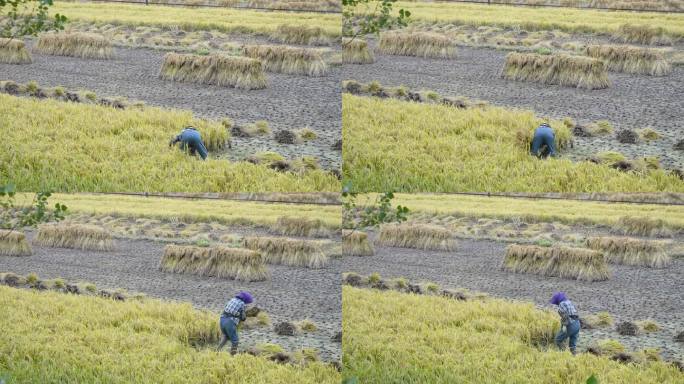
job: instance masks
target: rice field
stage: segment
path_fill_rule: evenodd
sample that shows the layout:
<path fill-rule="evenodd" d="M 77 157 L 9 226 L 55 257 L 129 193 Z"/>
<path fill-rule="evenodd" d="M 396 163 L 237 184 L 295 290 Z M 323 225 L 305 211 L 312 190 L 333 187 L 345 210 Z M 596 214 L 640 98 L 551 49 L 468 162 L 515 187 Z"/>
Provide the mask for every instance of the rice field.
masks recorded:
<path fill-rule="evenodd" d="M 0 305 L 6 310 L 0 321 L 3 331 L 0 344 L 0 351 L 4 357 L 0 363 L 0 370 L 4 379 L 11 383 L 34 382 L 49 383 L 74 382 L 148 383 L 153 382 L 182 383 L 337 383 L 341 380 L 336 370 L 321 363 L 310 363 L 305 366 L 280 365 L 265 358 L 243 354 L 233 357 L 224 352 L 218 353 L 209 348 L 194 348 L 192 344 L 214 343 L 219 337 L 218 323 L 214 314 L 194 309 L 190 305 L 151 299 L 121 302 L 103 298 L 69 295 L 52 292 L 29 291 L 0 286 Z M 37 316 L 43 319 L 36 323 Z"/>
<path fill-rule="evenodd" d="M 623 172 L 607 165 L 588 162 L 574 162 L 563 158 L 563 148 L 569 146 L 572 135 L 568 127 L 563 122 L 551 119 L 549 124 L 556 130 L 556 142 L 560 150 L 560 158 L 541 161 L 529 155 L 529 145 L 534 129 L 545 119 L 530 111 L 492 106 L 472 109 L 462 109 L 444 105 L 426 105 L 396 100 L 361 97 L 344 94 L 343 99 L 343 174 L 345 183 L 350 182 L 356 191 L 393 190 L 397 192 L 466 192 L 470 191 L 511 192 L 654 192 L 658 191 L 679 192 L 684 191 L 684 182 L 674 174 L 659 170 L 646 170 L 642 172 Z"/>
<path fill-rule="evenodd" d="M 302 173 L 280 173 L 263 165 L 214 159 L 199 162 L 176 148 L 169 148 L 168 143 L 184 126 L 193 125 L 197 127 L 211 153 L 227 146 L 229 132 L 221 123 L 193 118 L 191 112 L 156 108 L 122 111 L 102 106 L 73 104 L 52 100 L 29 100 L 0 94 L 0 109 L 8 128 L 0 161 L 0 175 L 5 179 L 13 180 L 19 190 L 49 189 L 66 192 L 79 191 L 139 191 L 172 192 L 287 191 L 339 191 L 339 182 L 334 175 L 320 170 L 313 170 Z"/>
<path fill-rule="evenodd" d="M 547 344 L 558 326 L 557 315 L 549 311 L 537 309 L 530 303 L 493 299 L 462 301 L 441 297 L 362 289 L 344 286 L 343 294 L 343 377 L 356 378 L 359 382 L 406 383 L 428 382 L 435 383 L 461 382 L 496 383 L 553 383 L 584 382 L 593 374 L 601 383 L 680 383 L 684 375 L 674 366 L 661 362 L 647 362 L 625 365 L 604 356 L 596 356 L 586 353 L 574 356 L 567 352 L 560 352 Z"/>
<path fill-rule="evenodd" d="M 492 3 L 500 4 L 542 6 L 554 6 L 569 7 L 592 8 L 616 9 L 627 10 L 641 10 L 680 11 L 684 11 L 684 3 L 680 0 L 493 0 Z M 474 0 L 471 2 L 489 3 L 491 0 Z"/>

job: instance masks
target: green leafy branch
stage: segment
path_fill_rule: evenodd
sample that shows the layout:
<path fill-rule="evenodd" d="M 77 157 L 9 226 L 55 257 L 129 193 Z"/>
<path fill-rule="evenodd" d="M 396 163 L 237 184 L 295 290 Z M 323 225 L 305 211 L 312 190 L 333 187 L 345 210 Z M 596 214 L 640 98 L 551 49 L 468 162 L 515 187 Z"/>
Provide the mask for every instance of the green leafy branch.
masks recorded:
<path fill-rule="evenodd" d="M 18 209 L 15 202 L 16 192 L 15 185 L 8 185 L 0 186 L 0 229 L 7 230 L 2 238 L 9 236 L 9 234 L 19 228 L 30 227 L 34 227 L 41 223 L 48 222 L 58 222 L 64 219 L 67 209 L 64 204 L 56 203 L 53 208 L 49 208 L 48 199 L 52 196 L 51 192 L 40 192 L 36 193 L 30 205 Z"/>
<path fill-rule="evenodd" d="M 7 43 L 13 39 L 24 36 L 35 36 L 40 32 L 54 30 L 63 30 L 67 20 L 66 16 L 57 13 L 51 18 L 49 14 L 49 9 L 53 4 L 53 0 L 0 0 L 0 37 L 9 39 Z"/>
<path fill-rule="evenodd" d="M 393 15 L 393 5 L 398 0 L 342 0 L 343 10 L 343 36 L 351 38 L 345 43 L 348 44 L 359 36 L 370 34 L 378 34 L 382 30 L 397 27 L 403 27 L 408 25 L 411 13 L 408 10 L 400 9 L 397 16 Z"/>

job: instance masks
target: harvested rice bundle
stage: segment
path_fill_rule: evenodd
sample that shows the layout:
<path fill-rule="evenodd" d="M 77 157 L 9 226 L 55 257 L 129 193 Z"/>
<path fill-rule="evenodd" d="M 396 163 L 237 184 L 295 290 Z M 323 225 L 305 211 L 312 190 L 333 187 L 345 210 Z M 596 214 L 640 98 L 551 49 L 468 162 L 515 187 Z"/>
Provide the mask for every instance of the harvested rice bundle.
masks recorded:
<path fill-rule="evenodd" d="M 100 35 L 85 33 L 49 33 L 40 35 L 37 44 L 34 46 L 33 51 L 48 55 L 69 56 L 81 58 L 102 59 L 110 59 L 114 56 L 111 44 L 106 38 Z"/>
<path fill-rule="evenodd" d="M 320 27 L 311 27 L 300 25 L 279 25 L 275 32 L 271 34 L 271 40 L 283 42 L 288 44 L 311 45 L 322 45 L 329 44 L 330 40 L 325 34 L 324 30 Z"/>
<path fill-rule="evenodd" d="M 270 278 L 261 254 L 252 250 L 226 247 L 202 247 L 169 245 L 165 247 L 164 254 L 160 262 L 160 270 L 165 272 L 186 273 L 245 281 L 261 281 Z"/>
<path fill-rule="evenodd" d="M 455 56 L 456 50 L 455 46 L 449 38 L 441 34 L 426 32 L 386 32 L 381 35 L 379 45 L 380 51 L 385 54 L 391 55 L 414 56 L 428 58 L 451 58 Z"/>
<path fill-rule="evenodd" d="M 591 45 L 586 48 L 587 55 L 596 58 L 604 60 L 608 69 L 612 71 L 621 72 L 643 74 L 654 76 L 663 76 L 668 74 L 672 71 L 672 67 L 667 61 L 661 51 L 653 49 L 632 46 L 614 45 Z"/>
<path fill-rule="evenodd" d="M 246 90 L 266 88 L 267 83 L 260 61 L 250 58 L 234 56 L 214 55 L 205 56 L 186 54 L 169 53 L 165 55 L 160 74 L 161 79 L 233 87 Z"/>
<path fill-rule="evenodd" d="M 27 64 L 32 62 L 32 58 L 27 50 L 23 41 L 15 39 L 0 38 L 0 63 L 13 64 Z"/>
<path fill-rule="evenodd" d="M 329 236 L 330 232 L 323 221 L 319 219 L 311 219 L 299 217 L 279 217 L 276 222 L 271 228 L 276 233 L 288 236 L 317 237 L 322 237 Z"/>
<path fill-rule="evenodd" d="M 70 248 L 85 250 L 106 251 L 113 250 L 114 246 L 111 235 L 102 228 L 90 225 L 74 224 L 64 224 L 47 224 L 39 226 L 37 235 L 34 241 L 39 245 L 47 247 Z"/>
<path fill-rule="evenodd" d="M 342 63 L 359 64 L 368 64 L 376 62 L 373 54 L 370 50 L 366 41 L 361 39 L 356 38 L 352 40 L 347 38 L 348 39 L 343 39 Z"/>
<path fill-rule="evenodd" d="M 554 276 L 589 281 L 600 281 L 609 279 L 610 274 L 603 254 L 597 251 L 581 248 L 559 247 L 542 247 L 530 245 L 513 245 L 508 247 L 502 268 L 519 273 L 530 273 L 548 276 Z"/>
<path fill-rule="evenodd" d="M 279 264 L 293 266 L 299 266 L 311 268 L 320 268 L 327 264 L 328 259 L 323 251 L 319 242 L 315 241 L 274 237 L 245 237 L 243 240 L 243 247 L 258 251 L 262 254 L 265 262 L 271 264 Z"/>
<path fill-rule="evenodd" d="M 309 76 L 320 76 L 325 75 L 328 71 L 328 67 L 318 50 L 312 49 L 274 45 L 247 45 L 243 47 L 244 55 L 251 58 L 261 60 L 264 70 L 272 72 L 290 74 L 297 74 Z"/>
<path fill-rule="evenodd" d="M 665 34 L 665 30 L 661 27 L 655 27 L 648 25 L 640 25 L 626 24 L 619 27 L 616 33 L 613 35 L 613 39 L 621 42 L 630 43 L 634 43 L 652 45 L 664 45 L 672 43 L 672 39 Z"/>
<path fill-rule="evenodd" d="M 521 81 L 527 81 L 589 89 L 602 89 L 610 86 L 605 64 L 601 60 L 580 56 L 573 56 L 565 54 L 541 55 L 530 53 L 522 53 L 512 52 L 507 55 L 502 75 L 506 79 Z"/>
<path fill-rule="evenodd" d="M 587 247 L 604 253 L 608 262 L 617 264 L 636 265 L 657 268 L 661 268 L 667 266 L 671 261 L 665 250 L 664 246 L 661 242 L 622 237 L 591 237 L 586 240 Z"/>
<path fill-rule="evenodd" d="M 368 239 L 367 233 L 349 230 L 343 230 L 342 236 L 343 238 L 343 243 L 342 247 L 343 255 L 348 256 L 370 256 L 374 255 L 374 250 Z"/>
<path fill-rule="evenodd" d="M 0 256 L 28 256 L 32 254 L 32 250 L 25 237 L 24 233 L 6 230 L 0 230 Z"/>
<path fill-rule="evenodd" d="M 613 231 L 620 234 L 653 237 L 663 236 L 663 237 L 672 235 L 672 231 L 667 227 L 665 222 L 661 219 L 652 219 L 648 217 L 642 217 L 624 216 L 619 218 L 613 229 Z"/>
<path fill-rule="evenodd" d="M 439 226 L 424 224 L 391 224 L 381 226 L 378 238 L 377 243 L 384 246 L 410 248 L 426 250 L 451 251 L 455 249 L 457 244 L 448 230 Z"/>

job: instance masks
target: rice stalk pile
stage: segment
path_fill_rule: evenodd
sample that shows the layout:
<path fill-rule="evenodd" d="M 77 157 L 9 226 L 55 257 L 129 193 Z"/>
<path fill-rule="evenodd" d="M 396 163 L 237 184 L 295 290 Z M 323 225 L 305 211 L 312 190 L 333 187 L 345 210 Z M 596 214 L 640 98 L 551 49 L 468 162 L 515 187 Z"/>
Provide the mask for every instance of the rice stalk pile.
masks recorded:
<path fill-rule="evenodd" d="M 664 220 L 660 219 L 653 219 L 649 217 L 639 216 L 624 216 L 619 218 L 613 226 L 613 231 L 619 234 L 652 237 L 663 237 L 672 235 L 672 231 Z"/>
<path fill-rule="evenodd" d="M 271 230 L 279 234 L 289 236 L 314 237 L 324 237 L 330 235 L 330 231 L 322 220 L 318 219 L 311 219 L 303 217 L 293 217 L 285 216 L 277 219 L 275 224 L 271 225 Z"/>
<path fill-rule="evenodd" d="M 267 84 L 261 62 L 252 58 L 221 55 L 216 54 L 204 56 L 200 55 L 169 53 L 165 55 L 160 74 L 160 78 L 168 80 L 225 86 L 249 90 L 266 88 Z"/>
<path fill-rule="evenodd" d="M 379 235 L 376 243 L 383 246 L 421 249 L 423 250 L 451 251 L 455 249 L 457 244 L 448 230 L 439 226 L 424 224 L 390 224 L 381 226 Z"/>
<path fill-rule="evenodd" d="M 352 39 L 345 38 L 342 43 L 343 49 L 341 62 L 352 64 L 370 64 L 375 62 L 375 58 L 366 41 L 358 38 Z"/>
<path fill-rule="evenodd" d="M 15 39 L 0 38 L 0 63 L 13 64 L 27 64 L 32 62 L 32 59 L 23 41 Z"/>
<path fill-rule="evenodd" d="M 519 245 L 515 244 L 508 247 L 503 265 L 504 269 L 518 273 L 529 273 L 547 276 L 554 276 L 586 281 L 601 281 L 609 279 L 610 275 L 604 255 L 600 252 L 582 248 L 558 247 L 542 247 L 531 245 Z"/>
<path fill-rule="evenodd" d="M 632 46 L 614 45 L 591 45 L 586 48 L 587 55 L 604 61 L 608 70 L 612 71 L 629 73 L 644 74 L 654 76 L 663 76 L 668 74 L 672 71 L 672 67 L 661 52 L 657 50 Z"/>
<path fill-rule="evenodd" d="M 329 38 L 325 35 L 325 31 L 320 27 L 311 27 L 303 25 L 279 25 L 274 32 L 270 35 L 271 40 L 283 42 L 287 44 L 308 45 L 324 45 L 330 43 Z"/>
<path fill-rule="evenodd" d="M 380 35 L 379 49 L 383 54 L 407 56 L 414 56 L 426 58 L 453 58 L 456 53 L 456 48 L 452 41 L 447 37 L 441 34 L 426 32 L 387 32 Z"/>
<path fill-rule="evenodd" d="M 311 76 L 324 76 L 328 71 L 328 67 L 325 61 L 323 60 L 319 51 L 315 49 L 293 47 L 278 45 L 247 45 L 243 47 L 244 55 L 251 58 L 261 60 L 264 70 L 271 72 Z"/>
<path fill-rule="evenodd" d="M 343 255 L 348 256 L 372 256 L 375 252 L 373 247 L 369 242 L 367 233 L 354 230 L 343 230 L 342 235 L 343 241 L 342 245 Z"/>
<path fill-rule="evenodd" d="M 111 43 L 104 36 L 88 33 L 79 33 L 49 33 L 40 35 L 37 43 L 33 49 L 36 52 L 47 55 L 68 56 L 89 59 L 109 59 L 113 58 L 113 52 Z"/>
<path fill-rule="evenodd" d="M 672 43 L 672 39 L 666 35 L 664 28 L 647 25 L 624 24 L 619 27 L 617 31 L 613 33 L 613 40 L 626 43 L 635 43 L 649 45 L 664 45 Z"/>
<path fill-rule="evenodd" d="M 179 273 L 186 273 L 245 281 L 262 281 L 269 279 L 269 273 L 265 266 L 263 257 L 260 253 L 247 249 L 218 246 L 214 247 L 202 247 L 169 245 L 165 247 L 164 254 L 160 262 L 160 271 Z"/>
<path fill-rule="evenodd" d="M 298 266 L 310 268 L 320 268 L 326 265 L 329 260 L 323 251 L 319 242 L 315 241 L 274 237 L 245 237 L 243 240 L 243 247 L 260 252 L 265 262 L 271 264 L 278 264 L 292 266 Z"/>
<path fill-rule="evenodd" d="M 501 75 L 508 80 L 524 81 L 575 87 L 593 90 L 606 88 L 610 86 L 606 66 L 603 61 L 593 58 L 563 54 L 545 55 L 512 52 L 507 55 L 505 64 Z"/>
<path fill-rule="evenodd" d="M 32 249 L 27 241 L 24 233 L 15 231 L 5 230 L 0 230 L 0 256 L 28 256 L 32 254 Z"/>
<path fill-rule="evenodd" d="M 70 248 L 83 250 L 106 251 L 110 251 L 114 249 L 114 245 L 110 234 L 102 228 L 90 225 L 74 224 L 47 224 L 39 226 L 37 235 L 34 241 L 38 244 L 45 247 Z"/>
<path fill-rule="evenodd" d="M 587 247 L 604 253 L 607 261 L 611 263 L 659 268 L 665 267 L 671 263 L 671 259 L 665 250 L 664 246 L 661 242 L 622 237 L 591 237 L 586 240 Z"/>

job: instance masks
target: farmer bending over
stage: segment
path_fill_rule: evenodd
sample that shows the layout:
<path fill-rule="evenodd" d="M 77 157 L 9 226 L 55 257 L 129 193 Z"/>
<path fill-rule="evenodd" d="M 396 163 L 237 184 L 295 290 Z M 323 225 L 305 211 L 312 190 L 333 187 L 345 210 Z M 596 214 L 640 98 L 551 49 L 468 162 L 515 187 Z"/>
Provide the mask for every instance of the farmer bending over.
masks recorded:
<path fill-rule="evenodd" d="M 228 301 L 220 317 L 220 326 L 223 336 L 217 348 L 217 351 L 221 349 L 227 342 L 230 338 L 231 344 L 230 354 L 234 356 L 237 352 L 239 339 L 238 336 L 237 327 L 240 321 L 244 321 L 246 319 L 245 306 L 253 302 L 253 298 L 250 293 L 241 290 L 235 297 Z"/>
<path fill-rule="evenodd" d="M 573 355 L 576 354 L 576 346 L 579 335 L 580 327 L 580 322 L 578 312 L 573 304 L 566 296 L 563 292 L 555 292 L 550 302 L 552 304 L 558 306 L 558 312 L 561 318 L 561 329 L 555 338 L 555 342 L 559 349 L 564 350 L 565 346 L 564 343 L 566 339 L 569 339 L 569 347 Z"/>
<path fill-rule="evenodd" d="M 180 142 L 180 148 L 184 150 L 188 149 L 191 155 L 195 155 L 195 153 L 199 153 L 200 157 L 205 160 L 207 156 L 207 150 L 202 140 L 199 132 L 193 127 L 190 126 L 183 129 L 180 134 L 173 139 L 169 144 L 170 147 Z"/>
<path fill-rule="evenodd" d="M 535 131 L 531 146 L 531 154 L 538 157 L 543 158 L 550 156 L 554 157 L 557 155 L 555 145 L 555 134 L 552 128 L 546 123 L 542 123 Z"/>

